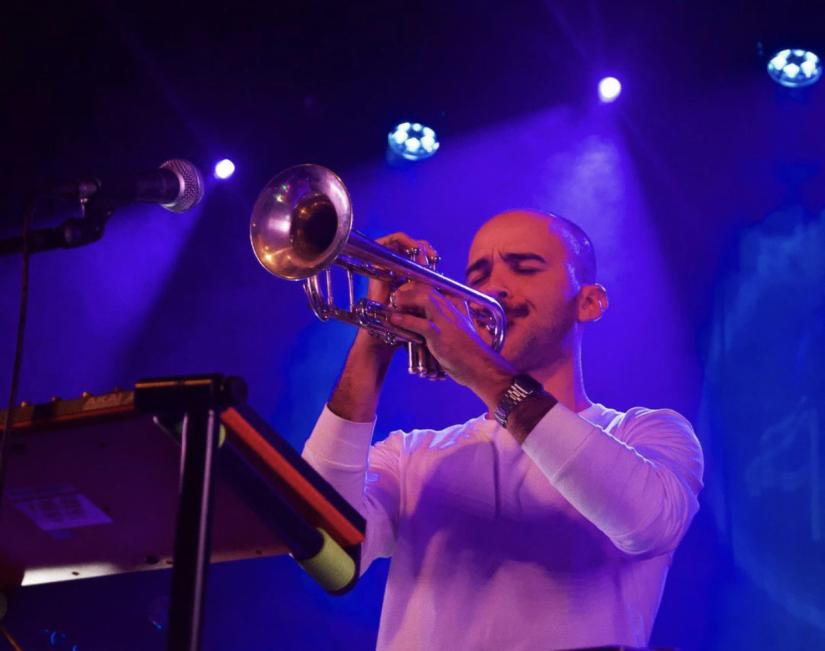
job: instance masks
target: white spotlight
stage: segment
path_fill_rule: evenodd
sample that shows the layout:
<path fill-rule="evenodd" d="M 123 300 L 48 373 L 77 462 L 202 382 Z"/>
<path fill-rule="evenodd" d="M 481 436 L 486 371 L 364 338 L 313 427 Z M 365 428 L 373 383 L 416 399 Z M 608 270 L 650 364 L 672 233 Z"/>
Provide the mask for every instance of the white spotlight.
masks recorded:
<path fill-rule="evenodd" d="M 214 175 L 216 179 L 223 180 L 229 179 L 235 173 L 235 164 L 229 159 L 223 159 L 214 165 Z"/>
<path fill-rule="evenodd" d="M 620 95 L 622 88 L 620 81 L 614 77 L 606 77 L 599 82 L 598 89 L 599 97 L 602 102 L 607 103 L 615 101 Z"/>
<path fill-rule="evenodd" d="M 787 87 L 799 87 L 808 86 L 819 80 L 823 72 L 821 60 L 815 53 L 801 49 L 785 49 L 776 53 L 770 60 L 767 66 L 768 73 L 775 82 Z"/>
<path fill-rule="evenodd" d="M 434 130 L 419 123 L 404 122 L 397 125 L 388 135 L 388 143 L 391 151 L 407 160 L 415 161 L 424 159 L 434 155 L 440 145 Z"/>

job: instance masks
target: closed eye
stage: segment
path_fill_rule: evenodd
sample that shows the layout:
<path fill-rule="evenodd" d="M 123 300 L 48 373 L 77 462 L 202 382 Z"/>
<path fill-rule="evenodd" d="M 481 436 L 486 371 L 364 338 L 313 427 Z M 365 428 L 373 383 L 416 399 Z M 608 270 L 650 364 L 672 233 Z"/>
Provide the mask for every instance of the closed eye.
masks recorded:
<path fill-rule="evenodd" d="M 523 275 L 527 276 L 534 275 L 543 271 L 547 268 L 543 266 L 512 264 L 511 268 L 513 272 L 519 275 Z"/>
<path fill-rule="evenodd" d="M 472 287 L 480 284 L 489 277 L 489 273 L 482 273 L 473 276 L 467 279 L 468 284 Z"/>
<path fill-rule="evenodd" d="M 541 256 L 537 254 L 528 252 L 522 253 L 511 252 L 501 256 L 503 260 L 513 272 L 522 275 L 533 275 L 547 269 L 547 261 Z"/>

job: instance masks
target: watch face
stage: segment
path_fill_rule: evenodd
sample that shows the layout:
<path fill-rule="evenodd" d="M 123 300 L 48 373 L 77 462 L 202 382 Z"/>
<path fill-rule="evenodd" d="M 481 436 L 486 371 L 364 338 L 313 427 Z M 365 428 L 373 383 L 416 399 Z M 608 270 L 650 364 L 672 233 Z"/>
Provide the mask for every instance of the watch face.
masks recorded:
<path fill-rule="evenodd" d="M 532 377 L 526 374 L 520 374 L 514 379 L 514 383 L 517 384 L 528 393 L 533 393 L 541 389 L 542 385 Z"/>

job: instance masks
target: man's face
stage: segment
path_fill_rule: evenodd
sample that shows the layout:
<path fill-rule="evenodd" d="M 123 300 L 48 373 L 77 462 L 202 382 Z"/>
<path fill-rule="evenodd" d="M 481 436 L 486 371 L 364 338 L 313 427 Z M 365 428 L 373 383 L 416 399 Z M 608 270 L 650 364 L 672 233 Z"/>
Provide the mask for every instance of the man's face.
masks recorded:
<path fill-rule="evenodd" d="M 467 270 L 467 285 L 500 301 L 507 315 L 507 330 L 502 355 L 519 370 L 525 372 L 544 367 L 571 355 L 577 320 L 577 299 L 579 288 L 567 244 L 553 220 L 543 215 L 520 211 L 504 213 L 490 220 L 477 232 L 470 249 Z"/>

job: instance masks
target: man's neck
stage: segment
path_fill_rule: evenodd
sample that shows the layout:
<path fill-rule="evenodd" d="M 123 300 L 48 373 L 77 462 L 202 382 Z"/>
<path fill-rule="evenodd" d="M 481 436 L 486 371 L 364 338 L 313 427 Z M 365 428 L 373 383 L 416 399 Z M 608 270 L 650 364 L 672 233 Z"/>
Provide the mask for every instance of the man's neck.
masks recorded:
<path fill-rule="evenodd" d="M 540 382 L 544 388 L 564 406 L 576 412 L 580 412 L 593 404 L 589 399 L 585 390 L 582 373 L 580 352 L 576 351 L 556 360 L 546 368 L 535 369 L 530 371 L 530 375 Z"/>
<path fill-rule="evenodd" d="M 569 351 L 558 357 L 546 367 L 528 368 L 521 372 L 526 372 L 540 383 L 546 391 L 552 395 L 558 402 L 574 412 L 580 412 L 594 404 L 589 400 L 584 387 L 580 348 L 574 348 L 573 351 Z M 493 415 L 491 411 L 484 415 L 489 420 L 493 420 Z"/>

